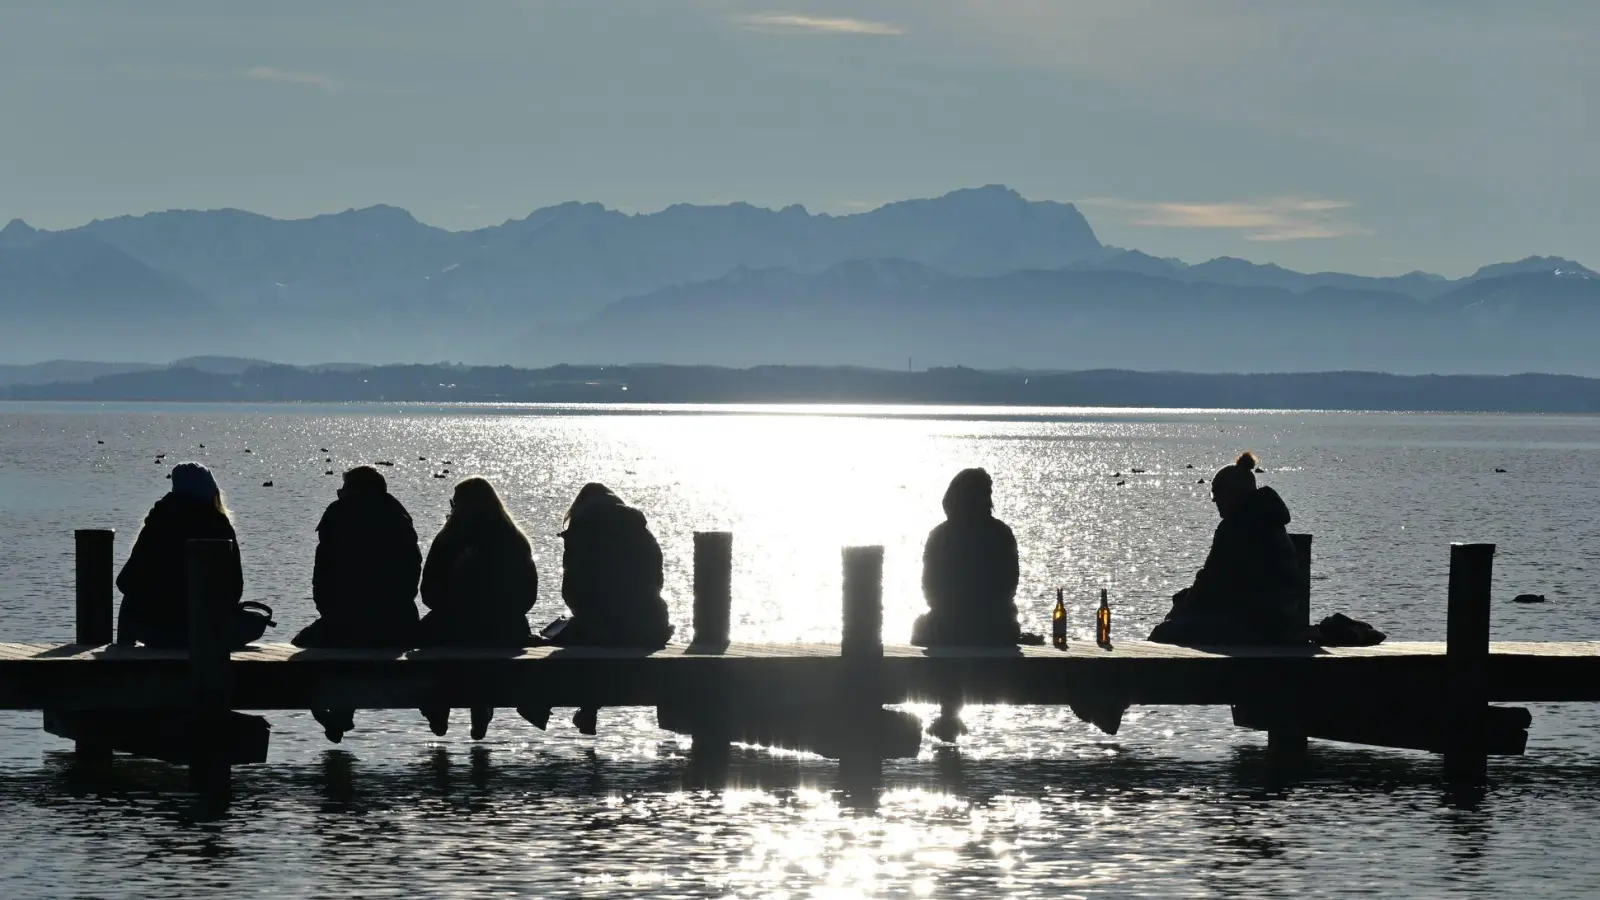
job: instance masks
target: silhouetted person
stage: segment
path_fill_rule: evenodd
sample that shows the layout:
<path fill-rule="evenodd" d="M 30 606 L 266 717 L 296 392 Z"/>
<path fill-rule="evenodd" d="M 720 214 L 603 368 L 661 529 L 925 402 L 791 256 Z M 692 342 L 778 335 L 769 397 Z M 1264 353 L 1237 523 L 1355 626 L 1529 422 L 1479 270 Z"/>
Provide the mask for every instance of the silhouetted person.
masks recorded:
<path fill-rule="evenodd" d="M 418 617 L 415 601 L 423 562 L 412 520 L 403 505 L 388 492 L 385 477 L 371 466 L 360 466 L 346 471 L 337 499 L 327 507 L 316 529 L 319 537 L 313 573 L 313 598 L 320 617 L 292 640 L 296 646 L 331 648 L 380 647 L 406 649 L 417 645 Z M 353 709 L 312 710 L 330 740 L 336 743 L 353 727 Z"/>
<path fill-rule="evenodd" d="M 1221 517 L 1207 557 L 1192 586 L 1175 595 L 1171 611 L 1149 636 L 1152 641 L 1176 644 L 1252 644 L 1304 642 L 1307 623 L 1296 620 L 1303 577 L 1295 548 L 1285 529 L 1292 516 L 1276 490 L 1256 485 L 1254 471 L 1258 461 L 1247 451 L 1232 465 L 1219 470 L 1212 482 L 1212 496 Z"/>
<path fill-rule="evenodd" d="M 118 622 L 118 644 L 130 645 L 137 642 L 150 646 L 187 647 L 188 640 L 187 542 L 192 539 L 222 539 L 234 541 L 231 562 L 219 587 L 217 601 L 231 609 L 237 606 L 244 589 L 236 534 L 222 494 L 210 470 L 198 463 L 184 462 L 171 469 L 171 490 L 150 509 L 129 557 L 118 576 L 116 584 L 123 595 Z"/>
<path fill-rule="evenodd" d="M 1258 462 L 1252 453 L 1241 453 L 1236 463 L 1217 472 L 1212 482 L 1212 497 L 1221 517 L 1208 556 L 1193 585 L 1174 596 L 1172 609 L 1148 637 L 1153 642 L 1186 645 L 1238 645 L 1306 642 L 1306 623 L 1295 621 L 1302 581 L 1297 553 L 1285 529 L 1291 518 L 1285 502 L 1272 488 L 1256 486 L 1254 474 Z M 1104 699 L 1072 706 L 1075 714 L 1110 734 L 1116 734 L 1126 704 L 1110 696 Z"/>
<path fill-rule="evenodd" d="M 526 616 L 537 599 L 537 572 L 529 542 L 504 507 L 489 481 L 475 476 L 456 484 L 448 519 L 429 549 L 421 580 L 421 599 L 429 611 L 419 624 L 420 646 L 524 647 L 532 640 Z M 472 739 L 483 739 L 494 709 L 473 708 L 472 713 Z M 436 735 L 446 734 L 450 710 L 444 708 L 422 709 Z"/>
<path fill-rule="evenodd" d="M 1019 579 L 1018 547 L 1010 527 L 992 516 L 992 479 L 984 469 L 972 468 L 959 472 L 950 483 L 941 503 L 947 519 L 930 531 L 923 554 L 922 589 L 930 611 L 917 619 L 913 627 L 912 643 L 919 646 L 1014 646 L 1021 636 L 1014 599 Z M 966 731 L 959 719 L 959 700 L 947 699 L 941 703 L 941 716 L 927 727 L 930 734 L 951 741 Z"/>
<path fill-rule="evenodd" d="M 922 588 L 930 612 L 919 618 L 913 630 L 913 643 L 922 646 L 951 645 L 1015 645 L 1021 636 L 1014 599 L 1019 579 L 1018 545 L 1010 528 L 992 515 L 992 479 L 984 469 L 961 470 L 952 480 L 942 500 L 947 520 L 934 528 L 928 536 L 923 555 Z"/>
<path fill-rule="evenodd" d="M 571 615 L 567 624 L 550 639 L 558 645 L 652 647 L 664 645 L 674 633 L 661 592 L 664 580 L 662 553 L 643 513 L 627 505 L 603 484 L 589 483 L 580 490 L 566 516 L 566 529 L 559 534 L 564 539 L 562 597 Z M 580 709 L 572 721 L 583 734 L 596 733 L 598 707 Z M 547 727 L 549 708 L 521 707 L 519 713 L 538 728 Z"/>

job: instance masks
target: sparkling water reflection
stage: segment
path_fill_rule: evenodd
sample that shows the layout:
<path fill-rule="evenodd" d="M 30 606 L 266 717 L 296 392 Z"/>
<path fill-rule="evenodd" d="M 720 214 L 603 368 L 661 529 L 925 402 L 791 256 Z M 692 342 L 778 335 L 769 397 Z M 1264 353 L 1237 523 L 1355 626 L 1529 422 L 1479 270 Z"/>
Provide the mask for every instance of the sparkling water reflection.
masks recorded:
<path fill-rule="evenodd" d="M 727 791 L 693 790 L 687 741 L 657 731 L 649 709 L 606 710 L 598 739 L 582 738 L 562 719 L 540 734 L 504 710 L 481 746 L 456 733 L 436 741 L 413 712 L 369 712 L 337 750 L 303 713 L 274 714 L 272 763 L 237 772 L 238 804 L 222 822 L 194 821 L 181 771 L 120 758 L 107 773 L 80 769 L 29 715 L 0 714 L 0 896 L 993 896 L 1523 893 L 1556 897 L 1586 891 L 1600 872 L 1590 850 L 1600 833 L 1594 714 L 1585 707 L 1537 708 L 1529 758 L 1495 762 L 1493 789 L 1476 804 L 1444 796 L 1433 759 L 1410 753 L 1317 747 L 1313 769 L 1290 775 L 1264 765 L 1257 737 L 1233 730 L 1224 709 L 1134 709 L 1114 742 L 1050 708 L 968 709 L 972 733 L 959 750 L 926 746 L 921 758 L 887 764 L 885 792 L 867 800 L 841 792 L 834 764 L 804 756 L 741 751 Z M 120 561 L 170 462 L 196 457 L 216 469 L 237 514 L 250 593 L 274 604 L 285 636 L 308 619 L 313 525 L 338 481 L 322 472 L 378 459 L 427 539 L 442 520 L 452 480 L 471 473 L 493 478 L 533 540 L 545 587 L 535 617 L 558 613 L 560 513 L 582 482 L 602 479 L 648 513 L 667 553 L 668 594 L 678 623 L 689 621 L 690 534 L 699 528 L 735 531 L 735 637 L 761 640 L 838 639 L 838 547 L 852 542 L 886 545 L 886 632 L 903 636 L 916 612 L 920 548 L 950 474 L 972 464 L 996 473 L 998 513 L 1015 527 L 1023 552 L 1022 606 L 1041 623 L 1057 584 L 1069 588 L 1077 639 L 1088 639 L 1098 587 L 1111 588 L 1119 634 L 1142 634 L 1199 562 L 1215 516 L 1198 481 L 1240 448 L 1257 449 L 1303 530 L 1316 533 L 1315 608 L 1366 617 L 1402 639 L 1442 635 L 1445 544 L 1462 538 L 1499 542 L 1495 636 L 1514 640 L 1600 637 L 1595 607 L 1600 419 L 1134 411 L 879 410 L 842 416 L 761 407 L 731 412 L 543 408 L 0 406 L 0 638 L 64 639 L 71 634 L 71 529 L 115 526 Z M 1514 607 L 1502 600 L 1525 589 L 1550 595 L 1546 607 Z"/>

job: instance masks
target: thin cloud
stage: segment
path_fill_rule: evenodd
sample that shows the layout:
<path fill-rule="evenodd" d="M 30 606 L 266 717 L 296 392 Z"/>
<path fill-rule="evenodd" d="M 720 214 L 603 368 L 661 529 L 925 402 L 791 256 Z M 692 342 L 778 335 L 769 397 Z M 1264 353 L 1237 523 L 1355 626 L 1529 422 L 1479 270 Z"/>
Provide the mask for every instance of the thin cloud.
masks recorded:
<path fill-rule="evenodd" d="M 1333 238 L 1371 234 L 1369 229 L 1343 219 L 1342 214 L 1353 206 L 1348 201 L 1291 197 L 1279 197 L 1260 201 L 1208 202 L 1201 203 L 1132 201 L 1116 198 L 1096 198 L 1084 201 L 1085 205 L 1098 206 L 1123 213 L 1128 224 L 1137 226 L 1245 231 L 1247 240 L 1269 242 Z"/>
<path fill-rule="evenodd" d="M 734 17 L 733 21 L 749 30 L 773 34 L 838 34 L 892 36 L 904 34 L 905 30 L 901 27 L 890 23 L 843 17 L 824 17 L 785 13 L 760 13 Z"/>
<path fill-rule="evenodd" d="M 326 91 L 337 90 L 341 87 L 338 81 L 328 76 L 316 73 L 292 71 L 269 66 L 255 66 L 242 71 L 240 75 L 247 79 L 308 87 Z"/>

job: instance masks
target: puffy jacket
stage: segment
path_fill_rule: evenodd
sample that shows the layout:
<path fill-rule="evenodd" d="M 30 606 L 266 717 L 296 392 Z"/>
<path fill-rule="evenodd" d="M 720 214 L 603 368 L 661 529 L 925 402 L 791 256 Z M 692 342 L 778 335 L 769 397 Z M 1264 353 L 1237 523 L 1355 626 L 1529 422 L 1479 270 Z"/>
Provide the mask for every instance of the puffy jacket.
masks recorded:
<path fill-rule="evenodd" d="M 222 539 L 234 541 L 231 561 L 223 575 L 216 602 L 232 609 L 243 595 L 242 571 L 235 530 L 227 515 L 210 503 L 175 493 L 169 493 L 156 502 L 148 514 L 129 557 L 118 576 L 116 584 L 123 596 L 124 615 L 154 627 L 187 634 L 188 611 L 186 545 L 190 539 Z"/>

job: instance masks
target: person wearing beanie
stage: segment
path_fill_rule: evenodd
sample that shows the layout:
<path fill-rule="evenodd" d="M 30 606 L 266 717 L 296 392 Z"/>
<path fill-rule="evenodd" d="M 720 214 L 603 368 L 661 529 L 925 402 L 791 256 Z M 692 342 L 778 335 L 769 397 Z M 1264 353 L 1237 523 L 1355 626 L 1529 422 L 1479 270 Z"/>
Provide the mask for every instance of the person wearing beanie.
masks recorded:
<path fill-rule="evenodd" d="M 372 466 L 359 466 L 346 471 L 336 499 L 327 507 L 317 527 L 318 540 L 313 569 L 313 599 L 320 617 L 301 631 L 291 642 L 300 647 L 345 648 L 372 647 L 407 649 L 416 645 L 419 616 L 415 601 L 422 567 L 422 556 L 411 517 L 401 502 L 388 492 L 385 477 Z M 352 709 L 312 710 L 329 740 L 338 743 L 354 726 Z"/>
<path fill-rule="evenodd" d="M 186 548 L 190 539 L 222 539 L 234 542 L 230 566 L 224 574 L 223 588 L 216 599 L 231 609 L 237 605 L 243 593 L 243 580 L 236 534 L 220 488 L 210 470 L 196 462 L 184 462 L 171 469 L 171 490 L 154 504 L 146 518 L 129 557 L 115 581 L 123 597 L 119 612 L 117 642 L 128 646 L 136 642 L 152 646 L 188 646 L 188 609 Z"/>
<path fill-rule="evenodd" d="M 1171 611 L 1149 636 L 1152 641 L 1176 644 L 1259 644 L 1304 642 L 1305 622 L 1296 622 L 1297 600 L 1303 578 L 1295 548 L 1286 530 L 1292 515 L 1278 492 L 1255 483 L 1256 458 L 1251 452 L 1241 454 L 1235 464 L 1218 471 L 1212 481 L 1212 499 L 1220 516 L 1209 553 L 1193 584 L 1175 596 Z"/>

